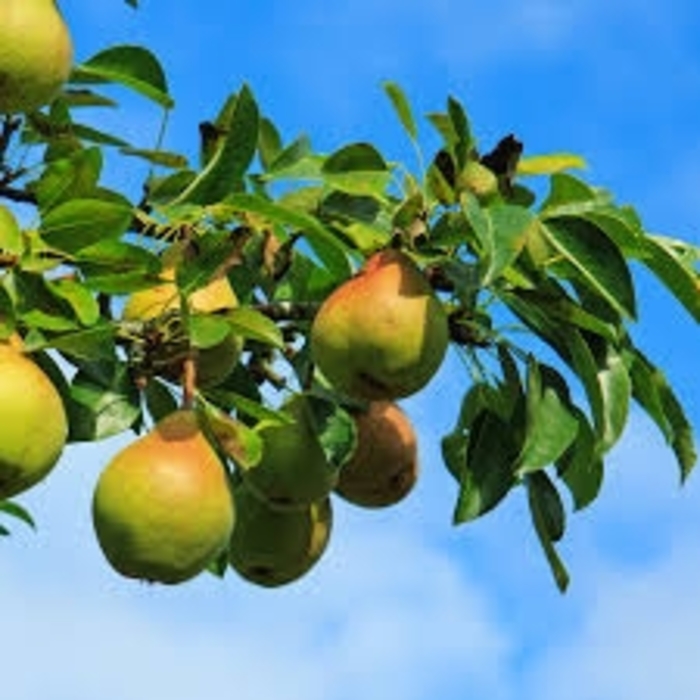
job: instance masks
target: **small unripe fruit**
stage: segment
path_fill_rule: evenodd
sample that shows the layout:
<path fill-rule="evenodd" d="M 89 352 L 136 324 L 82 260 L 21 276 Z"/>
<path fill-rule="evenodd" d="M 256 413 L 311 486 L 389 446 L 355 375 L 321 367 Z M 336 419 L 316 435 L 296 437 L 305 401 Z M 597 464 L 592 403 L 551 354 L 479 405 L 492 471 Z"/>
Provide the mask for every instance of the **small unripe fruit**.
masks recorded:
<path fill-rule="evenodd" d="M 237 518 L 229 548 L 229 560 L 233 569 L 246 580 L 268 588 L 288 584 L 300 578 L 314 566 L 325 551 L 329 541 L 332 525 L 332 510 L 330 498 L 326 498 L 295 511 L 281 511 L 271 508 L 269 504 L 257 497 L 244 482 L 234 488 Z"/>

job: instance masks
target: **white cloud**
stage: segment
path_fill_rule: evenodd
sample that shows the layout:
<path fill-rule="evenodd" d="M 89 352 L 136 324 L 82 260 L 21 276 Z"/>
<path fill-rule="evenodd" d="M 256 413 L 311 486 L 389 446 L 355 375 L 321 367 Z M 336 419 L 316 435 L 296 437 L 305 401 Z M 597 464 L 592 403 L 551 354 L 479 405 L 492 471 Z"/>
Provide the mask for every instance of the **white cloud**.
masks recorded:
<path fill-rule="evenodd" d="M 625 569 L 609 564 L 600 566 L 588 575 L 591 585 L 582 612 L 580 627 L 569 632 L 565 638 L 557 639 L 542 656 L 530 678 L 530 697 L 542 700 L 553 700 L 565 697 L 569 700 L 659 700 L 667 698 L 678 700 L 694 700 L 700 696 L 700 668 L 697 663 L 697 637 L 700 626 L 700 600 L 697 595 L 697 582 L 700 575 L 700 542 L 695 536 L 680 543 L 655 566 L 648 568 L 629 567 Z"/>
<path fill-rule="evenodd" d="M 73 451 L 46 484 L 25 499 L 41 525 L 38 534 L 18 533 L 4 545 L 0 566 L 0 648 L 6 673 L 2 692 L 15 700 L 44 700 L 48 688 L 53 698 L 140 700 L 144 698 L 181 700 L 229 691 L 242 700 L 266 697 L 303 697 L 309 700 L 384 700 L 388 697 L 419 700 L 457 685 L 498 700 L 509 698 L 504 680 L 512 642 L 487 593 L 453 553 L 430 543 L 430 534 L 397 509 L 396 515 L 366 512 L 338 503 L 333 540 L 326 556 L 309 576 L 291 587 L 271 591 L 255 588 L 232 575 L 222 582 L 206 575 L 182 587 L 147 586 L 119 578 L 102 559 L 91 531 L 89 503 L 96 475 L 123 439 L 105 446 L 89 446 Z"/>

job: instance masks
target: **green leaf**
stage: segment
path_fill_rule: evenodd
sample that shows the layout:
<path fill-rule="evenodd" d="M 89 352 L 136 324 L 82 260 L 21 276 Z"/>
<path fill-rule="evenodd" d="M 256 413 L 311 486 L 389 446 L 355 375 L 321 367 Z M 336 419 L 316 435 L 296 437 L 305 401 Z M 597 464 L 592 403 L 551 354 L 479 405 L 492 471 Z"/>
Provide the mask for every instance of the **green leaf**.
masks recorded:
<path fill-rule="evenodd" d="M 248 86 L 243 86 L 239 93 L 231 97 L 230 117 L 225 127 L 225 138 L 203 170 L 181 194 L 173 201 L 171 205 L 195 204 L 204 206 L 214 204 L 223 200 L 231 193 L 241 189 L 244 174 L 250 165 L 257 150 L 259 126 L 259 111 L 253 95 Z"/>
<path fill-rule="evenodd" d="M 561 524 L 563 533 L 563 521 L 558 522 L 559 515 L 563 516 L 563 508 L 559 511 L 560 502 L 558 493 L 545 474 L 539 473 L 529 478 L 527 484 L 528 502 L 534 526 L 540 542 L 559 590 L 563 593 L 567 590 L 570 580 L 568 573 L 553 544 L 558 538 L 553 537 L 557 534 L 556 525 Z"/>
<path fill-rule="evenodd" d="M 154 422 L 158 422 L 178 409 L 178 404 L 169 387 L 157 378 L 151 378 L 147 383 L 143 391 L 143 395 L 147 409 Z"/>
<path fill-rule="evenodd" d="M 631 377 L 633 397 L 658 426 L 668 443 L 672 446 L 681 470 L 681 480 L 685 481 L 697 462 L 697 454 L 693 429 L 680 402 L 673 391 L 664 374 L 637 348 L 632 347 L 627 351 L 631 359 L 630 377 Z"/>
<path fill-rule="evenodd" d="M 40 211 L 44 217 L 49 210 L 62 202 L 77 199 L 85 199 L 91 197 L 95 192 L 102 168 L 103 160 L 100 148 L 94 147 L 79 150 L 70 157 L 50 162 L 32 186 L 38 201 Z"/>
<path fill-rule="evenodd" d="M 331 186 L 337 189 L 350 194 L 382 197 L 391 179 L 391 174 L 386 163 L 381 155 L 371 144 L 363 143 L 354 143 L 343 147 L 329 156 L 323 164 L 321 171 L 325 181 Z"/>
<path fill-rule="evenodd" d="M 85 279 L 85 283 L 90 289 L 109 294 L 127 294 L 145 287 L 147 282 L 152 283 L 153 275 L 160 271 L 161 265 L 158 256 L 142 247 L 133 245 L 114 239 L 108 239 L 82 249 L 76 255 L 76 261 Z"/>
<path fill-rule="evenodd" d="M 70 401 L 68 407 L 70 419 L 70 442 L 101 440 L 121 433 L 130 429 L 137 421 L 141 414 L 139 394 L 130 377 L 126 367 L 109 363 L 90 363 L 82 366 L 73 378 L 70 389 Z"/>
<path fill-rule="evenodd" d="M 208 426 L 216 441 L 225 455 L 233 460 L 235 464 L 244 468 L 254 467 L 260 460 L 263 452 L 263 440 L 259 433 L 238 420 L 233 418 L 207 402 L 204 407 Z"/>
<path fill-rule="evenodd" d="M 110 324 L 104 323 L 89 329 L 66 333 L 52 338 L 44 343 L 42 347 L 53 348 L 76 358 L 90 361 L 115 359 L 114 329 Z"/>
<path fill-rule="evenodd" d="M 547 241 L 571 267 L 579 280 L 623 316 L 634 319 L 636 315 L 636 308 L 633 284 L 629 269 L 620 251 L 598 227 L 580 218 L 572 217 L 558 217 L 554 219 L 548 219 L 542 223 L 541 230 Z"/>
<path fill-rule="evenodd" d="M 272 121 L 262 116 L 259 123 L 258 150 L 260 160 L 265 170 L 269 170 L 271 166 L 283 150 L 280 134 Z"/>
<path fill-rule="evenodd" d="M 292 423 L 293 419 L 283 412 L 270 409 L 259 402 L 242 394 L 218 387 L 215 389 L 207 391 L 206 395 L 212 399 L 217 405 L 224 405 L 233 407 L 239 416 L 247 416 L 261 422 L 263 421 L 281 423 Z"/>
<path fill-rule="evenodd" d="M 188 315 L 188 320 L 189 338 L 192 344 L 195 348 L 204 349 L 213 347 L 224 341 L 228 337 L 231 332 L 231 326 L 224 317 L 218 315 L 193 313 Z"/>
<path fill-rule="evenodd" d="M 408 100 L 402 89 L 397 83 L 386 81 L 383 84 L 384 90 L 389 98 L 402 126 L 409 136 L 412 141 L 416 141 L 418 137 L 418 129 Z"/>
<path fill-rule="evenodd" d="M 5 253 L 17 255 L 22 253 L 24 246 L 20 227 L 12 212 L 6 207 L 0 205 L 0 250 Z"/>
<path fill-rule="evenodd" d="M 122 84 L 153 101 L 165 108 L 173 107 L 174 103 L 168 92 L 165 74 L 158 60 L 152 52 L 140 46 L 122 45 L 111 47 L 97 54 L 74 69 L 70 79 L 72 83 L 112 82 Z"/>
<path fill-rule="evenodd" d="M 173 169 L 186 168 L 188 164 L 187 158 L 180 154 L 166 151 L 150 149 L 142 149 L 130 147 L 120 148 L 121 153 L 128 156 L 132 156 L 140 158 L 152 164 Z"/>
<path fill-rule="evenodd" d="M 596 432 L 600 440 L 600 447 L 604 453 L 615 444 L 621 435 L 627 422 L 632 385 L 624 356 L 611 344 L 598 341 L 595 348 L 591 347 L 595 338 L 585 339 L 583 334 L 576 331 L 568 334 L 566 341 L 570 356 L 569 363 L 584 385 L 593 414 Z"/>
<path fill-rule="evenodd" d="M 0 512 L 4 513 L 22 521 L 32 529 L 36 530 L 36 525 L 30 513 L 24 508 L 15 502 L 7 500 L 0 500 Z"/>
<path fill-rule="evenodd" d="M 541 208 L 542 214 L 576 213 L 598 205 L 596 191 L 583 181 L 569 174 L 560 173 L 552 175 L 550 179 L 550 191 Z"/>
<path fill-rule="evenodd" d="M 599 493 L 602 485 L 604 473 L 604 467 L 602 459 L 597 455 L 598 449 L 596 436 L 585 414 L 579 410 L 574 410 L 579 424 L 576 438 L 569 448 L 557 461 L 557 472 L 570 491 L 576 510 L 581 510 L 595 500 Z"/>
<path fill-rule="evenodd" d="M 490 285 L 516 260 L 526 243 L 528 232 L 535 220 L 534 215 L 524 208 L 507 204 L 499 204 L 484 210 L 485 227 L 478 226 L 477 235 L 483 236 L 481 242 L 484 248 L 487 267 L 484 274 L 483 282 L 484 286 Z"/>
<path fill-rule="evenodd" d="M 579 423 L 571 407 L 564 380 L 550 368 L 544 367 L 531 358 L 528 365 L 526 404 L 527 408 L 525 441 L 517 462 L 517 471 L 520 476 L 540 470 L 556 461 L 574 441 L 578 431 Z"/>
<path fill-rule="evenodd" d="M 477 416 L 471 427 L 466 448 L 466 460 L 459 473 L 460 483 L 460 490 L 453 518 L 455 524 L 465 523 L 481 516 L 495 507 L 507 494 L 515 483 L 513 471 L 514 461 L 518 451 L 513 439 L 513 427 L 492 411 L 484 410 Z"/>
<path fill-rule="evenodd" d="M 594 333 L 613 343 L 619 340 L 620 333 L 618 328 L 613 324 L 586 310 L 575 301 L 568 296 L 562 286 L 553 281 L 545 285 L 541 285 L 537 288 L 532 290 L 524 289 L 517 291 L 520 297 L 539 307 L 541 311 L 555 321 Z"/>
<path fill-rule="evenodd" d="M 226 312 L 224 316 L 228 325 L 236 335 L 258 341 L 281 349 L 285 347 L 283 336 L 278 326 L 269 318 L 254 308 L 242 306 Z"/>
<path fill-rule="evenodd" d="M 352 456 L 357 444 L 357 431 L 355 422 L 351 415 L 336 402 L 325 397 L 312 394 L 305 394 L 305 401 L 310 410 L 316 433 L 329 465 L 335 469 L 340 469 Z"/>
<path fill-rule="evenodd" d="M 67 301 L 74 313 L 76 317 L 83 326 L 91 326 L 97 323 L 100 318 L 100 309 L 97 301 L 89 289 L 86 288 L 82 282 L 71 278 L 65 278 L 48 281 L 47 283 L 55 295 Z"/>
<path fill-rule="evenodd" d="M 586 161 L 582 157 L 568 153 L 551 153 L 553 154 L 525 157 L 521 157 L 518 162 L 517 167 L 517 174 L 521 176 L 529 176 L 550 175 L 571 169 L 585 169 L 587 165 Z"/>
<path fill-rule="evenodd" d="M 46 243 L 60 250 L 70 253 L 76 253 L 80 250 L 106 239 L 119 237 L 127 231 L 132 219 L 132 210 L 126 206 L 97 199 L 74 199 L 65 202 L 54 208 L 44 217 L 40 232 Z"/>
<path fill-rule="evenodd" d="M 75 123 L 71 125 L 72 135 L 78 138 L 82 141 L 86 141 L 97 144 L 107 146 L 122 147 L 126 148 L 129 146 L 128 142 L 114 135 L 101 131 L 89 126 Z"/>
<path fill-rule="evenodd" d="M 550 541 L 557 542 L 564 537 L 566 526 L 566 516 L 564 506 L 558 490 L 546 472 L 540 471 L 529 476 L 526 483 L 530 496 L 538 502 L 543 518 L 543 523 Z"/>
<path fill-rule="evenodd" d="M 280 152 L 276 156 L 270 165 L 269 170 L 274 173 L 285 172 L 292 172 L 295 166 L 297 166 L 301 163 L 314 163 L 313 172 L 318 176 L 322 167 L 323 159 L 313 154 L 310 140 L 307 136 L 302 135 L 289 144 Z"/>
<path fill-rule="evenodd" d="M 49 281 L 39 273 L 25 272 L 15 269 L 6 275 L 3 280 L 5 288 L 13 302 L 17 317 L 22 319 L 27 326 L 58 332 L 70 330 L 77 330 L 79 325 L 72 307 L 65 299 L 56 294 Z"/>
<path fill-rule="evenodd" d="M 369 143 L 360 142 L 344 146 L 326 158 L 322 168 L 323 174 L 332 174 L 354 172 L 388 171 L 388 167 L 385 161 L 377 149 Z"/>
<path fill-rule="evenodd" d="M 464 167 L 469 156 L 469 152 L 473 144 L 473 140 L 471 132 L 470 124 L 463 106 L 456 98 L 450 96 L 448 99 L 448 114 L 452 123 L 457 139 L 454 145 L 454 153 L 457 162 L 457 166 L 460 170 Z"/>
<path fill-rule="evenodd" d="M 696 321 L 700 322 L 700 274 L 682 260 L 669 240 L 660 236 L 647 235 L 644 239 L 641 260 L 669 290 L 693 317 Z"/>

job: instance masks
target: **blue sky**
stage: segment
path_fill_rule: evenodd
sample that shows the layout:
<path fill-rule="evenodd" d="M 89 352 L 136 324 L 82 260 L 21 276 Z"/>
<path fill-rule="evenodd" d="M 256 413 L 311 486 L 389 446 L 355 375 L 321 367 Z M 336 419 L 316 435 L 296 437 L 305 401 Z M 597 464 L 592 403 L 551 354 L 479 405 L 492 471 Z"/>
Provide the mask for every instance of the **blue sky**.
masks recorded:
<path fill-rule="evenodd" d="M 697 637 L 700 626 L 700 483 L 696 476 L 680 491 L 674 460 L 649 422 L 635 411 L 624 438 L 610 458 L 603 496 L 589 509 L 572 517 L 562 550 L 574 579 L 567 596 L 557 594 L 528 523 L 524 500 L 518 493 L 492 515 L 459 530 L 449 524 L 456 489 L 439 456 L 439 437 L 451 427 L 460 398 L 454 387 L 461 368 L 452 357 L 428 389 L 403 405 L 420 430 L 422 478 L 412 497 L 399 508 L 377 513 L 337 506 L 333 543 L 315 570 L 298 584 L 274 592 L 255 588 L 229 576 L 223 583 L 207 575 L 177 589 L 141 585 L 118 578 L 104 562 L 92 534 L 89 510 L 92 488 L 102 466 L 127 439 L 70 448 L 52 478 L 23 498 L 40 523 L 37 534 L 20 530 L 0 546 L 0 642 L 4 695 L 13 700 L 185 700 L 217 694 L 244 700 L 283 698 L 314 700 L 420 700 L 431 697 L 512 700 L 696 700 L 700 695 Z M 449 92 L 463 100 L 485 145 L 514 130 L 531 153 L 567 149 L 587 156 L 590 178 L 637 206 L 649 229 L 700 242 L 700 133 L 696 127 L 700 106 L 700 10 L 693 1 L 555 0 L 472 2 L 465 0 L 365 0 L 330 4 L 308 0 L 217 3 L 148 1 L 135 13 L 119 0 L 62 0 L 81 61 L 111 43 L 148 43 L 162 59 L 177 105 L 165 145 L 193 156 L 197 149 L 197 122 L 213 115 L 226 95 L 246 81 L 287 138 L 308 131 L 317 146 L 329 150 L 351 140 L 371 139 L 391 157 L 410 161 L 411 154 L 379 88 L 382 79 L 400 81 L 421 113 L 441 109 Z M 648 276 L 639 275 L 641 318 L 634 336 L 678 388 L 694 424 L 700 428 L 697 327 Z M 126 99 L 127 110 L 102 117 L 105 128 L 119 128 L 141 146 L 154 143 L 159 113 L 140 99 Z M 139 169 L 111 174 L 117 187 L 138 181 Z"/>

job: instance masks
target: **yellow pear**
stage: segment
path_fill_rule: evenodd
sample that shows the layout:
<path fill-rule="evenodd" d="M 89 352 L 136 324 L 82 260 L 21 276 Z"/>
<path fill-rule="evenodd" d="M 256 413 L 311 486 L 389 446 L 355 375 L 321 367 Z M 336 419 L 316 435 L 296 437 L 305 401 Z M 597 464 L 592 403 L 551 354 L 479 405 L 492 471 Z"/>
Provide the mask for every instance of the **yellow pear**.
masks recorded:
<path fill-rule="evenodd" d="M 0 113 L 19 113 L 37 109 L 53 100 L 69 77 L 73 59 L 73 47 L 70 33 L 54 0 L 1 0 L 0 5 Z"/>
<path fill-rule="evenodd" d="M 28 357 L 23 354 L 21 342 L 18 336 L 12 336 L 9 341 L 0 342 L 0 500 L 7 499 L 28 489 L 44 479 L 57 463 L 66 443 L 68 432 L 68 423 L 63 402 L 57 390 L 44 372 Z"/>
<path fill-rule="evenodd" d="M 416 483 L 418 472 L 417 439 L 413 426 L 406 415 L 394 402 L 370 402 L 366 411 L 361 411 L 354 414 L 357 431 L 357 446 L 350 460 L 342 467 L 335 491 L 346 500 L 357 505 L 370 508 L 386 507 L 397 503 L 406 497 Z"/>
<path fill-rule="evenodd" d="M 196 412 L 184 409 L 175 412 L 160 421 L 152 431 L 130 444 L 114 457 L 99 477 L 93 500 L 93 523 L 101 549 L 115 570 L 127 577 L 170 584 L 180 583 L 197 575 L 227 547 L 235 520 L 235 506 L 224 467 L 200 428 Z"/>
<path fill-rule="evenodd" d="M 325 551 L 329 541 L 332 525 L 332 513 L 331 502 L 328 497 L 295 511 L 277 511 L 258 497 L 243 482 L 234 488 L 237 518 L 229 548 L 229 560 L 233 569 L 247 580 L 265 587 L 274 587 L 287 584 L 300 578 L 314 566 Z"/>
<path fill-rule="evenodd" d="M 408 256 L 397 250 L 387 249 L 372 256 L 358 274 L 338 287 L 324 302 L 314 320 L 311 332 L 311 350 L 313 359 L 322 373 L 335 389 L 350 396 L 372 400 L 389 400 L 414 394 L 425 386 L 441 365 L 449 340 L 447 317 L 442 305 L 419 269 Z"/>
<path fill-rule="evenodd" d="M 176 311 L 180 308 L 180 300 L 175 280 L 176 272 L 177 253 L 169 255 L 164 255 L 164 269 L 161 275 L 162 283 L 150 288 L 136 292 L 128 298 L 123 311 L 123 319 L 145 321 L 155 319 L 164 314 Z M 242 349 L 242 341 L 231 332 L 220 342 L 210 347 L 199 350 L 196 361 L 197 369 L 197 384 L 202 387 L 210 387 L 221 383 L 231 372 L 238 362 Z M 233 309 L 238 306 L 238 299 L 226 276 L 214 279 L 205 286 L 193 292 L 188 299 L 189 309 L 195 313 L 211 313 Z M 182 358 L 167 362 L 163 375 L 174 381 L 179 381 L 182 370 Z"/>
<path fill-rule="evenodd" d="M 254 491 L 277 509 L 291 509 L 302 508 L 327 496 L 337 483 L 338 469 L 330 464 L 319 441 L 311 407 L 305 395 L 297 394 L 282 407 L 294 421 L 287 423 L 264 421 L 255 427 L 262 440 L 262 456 L 255 465 L 243 470 L 243 477 Z"/>

